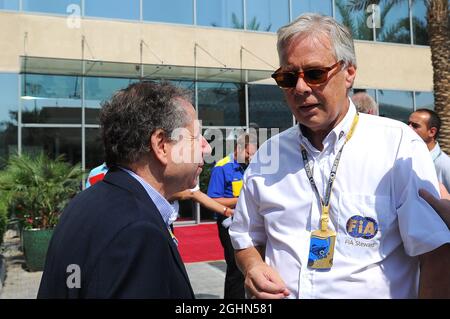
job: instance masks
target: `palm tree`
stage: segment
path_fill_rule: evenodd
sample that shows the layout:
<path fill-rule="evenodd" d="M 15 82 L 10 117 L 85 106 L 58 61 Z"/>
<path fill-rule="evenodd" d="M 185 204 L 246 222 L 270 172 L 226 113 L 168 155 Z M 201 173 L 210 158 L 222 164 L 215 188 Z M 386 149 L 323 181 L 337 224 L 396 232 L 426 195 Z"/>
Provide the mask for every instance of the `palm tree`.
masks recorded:
<path fill-rule="evenodd" d="M 450 59 L 449 55 L 450 43 L 449 24 L 450 24 L 448 0 L 412 0 L 415 1 L 423 1 L 427 9 L 427 16 L 428 36 L 431 52 L 431 60 L 433 68 L 433 82 L 435 106 L 435 110 L 441 118 L 442 123 L 439 141 L 442 149 L 446 152 L 450 154 L 450 100 L 449 96 L 450 88 L 450 69 L 449 71 Z M 391 8 L 405 1 L 406 0 L 349 0 L 346 7 L 350 11 L 357 12 L 365 9 L 368 5 L 373 4 L 385 3 L 385 7 Z M 400 29 L 405 28 L 406 21 L 400 20 L 397 25 L 398 29 L 392 28 L 383 31 L 385 39 L 398 37 L 400 43 L 403 36 L 402 32 L 398 32 Z M 413 23 L 416 21 L 419 32 L 423 38 L 424 26 L 419 23 L 417 19 L 413 19 Z M 380 18 L 383 20 L 383 11 Z"/>
<path fill-rule="evenodd" d="M 441 147 L 446 153 L 450 153 L 450 100 L 449 96 L 450 88 L 450 72 L 449 68 L 450 64 L 449 59 L 450 40 L 449 27 L 449 7 L 448 0 L 431 0 L 427 2 L 427 9 L 428 31 L 431 51 L 431 55 L 433 70 L 433 84 L 434 90 L 435 110 L 442 120 L 439 143 Z"/>

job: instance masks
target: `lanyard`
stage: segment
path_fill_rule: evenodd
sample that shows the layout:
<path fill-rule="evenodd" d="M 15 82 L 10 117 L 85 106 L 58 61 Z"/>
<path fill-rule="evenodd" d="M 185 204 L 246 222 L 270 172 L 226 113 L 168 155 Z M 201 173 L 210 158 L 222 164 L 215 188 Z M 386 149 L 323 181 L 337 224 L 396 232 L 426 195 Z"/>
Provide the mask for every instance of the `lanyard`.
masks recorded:
<path fill-rule="evenodd" d="M 329 209 L 331 193 L 333 184 L 336 177 L 337 170 L 341 155 L 344 147 L 353 134 L 359 119 L 359 114 L 357 113 L 354 118 L 350 129 L 347 135 L 344 143 L 337 154 L 332 167 L 328 181 L 324 199 L 321 197 L 316 185 L 312 172 L 311 168 L 308 162 L 307 152 L 306 151 L 302 144 L 301 147 L 302 156 L 306 173 L 310 183 L 313 189 L 319 198 L 321 203 L 322 212 L 321 213 L 320 227 L 322 231 L 326 231 L 328 227 L 329 215 Z"/>
<path fill-rule="evenodd" d="M 178 246 L 178 242 L 179 243 L 172 230 L 170 226 L 169 225 L 168 230 L 169 232 L 173 241 L 174 241 L 175 245 Z"/>

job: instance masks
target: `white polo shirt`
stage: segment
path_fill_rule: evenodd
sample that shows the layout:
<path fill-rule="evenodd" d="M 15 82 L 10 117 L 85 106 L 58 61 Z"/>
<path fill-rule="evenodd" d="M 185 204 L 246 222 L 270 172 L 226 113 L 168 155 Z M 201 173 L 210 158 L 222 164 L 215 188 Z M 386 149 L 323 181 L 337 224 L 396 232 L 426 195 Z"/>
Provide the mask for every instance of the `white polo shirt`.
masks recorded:
<path fill-rule="evenodd" d="M 351 126 L 356 110 L 352 102 L 344 119 L 323 140 L 324 150 L 321 152 L 314 148 L 302 134 L 298 126 L 288 129 L 263 144 L 254 157 L 244 176 L 244 186 L 239 199 L 230 231 L 232 243 L 235 249 L 266 245 L 265 261 L 278 271 L 291 293 L 290 298 L 416 298 L 418 291 L 418 256 L 450 242 L 450 233 L 446 225 L 431 207 L 418 196 L 418 189 L 423 187 L 438 197 L 438 183 L 433 163 L 424 142 L 406 125 L 398 121 L 371 115 L 361 114 L 353 136 L 344 148 L 331 195 L 329 227 L 337 232 L 333 264 L 329 271 L 314 270 L 307 267 L 311 232 L 319 229 L 320 203 L 308 180 L 301 155 L 301 143 L 307 149 L 309 161 L 317 187 L 323 198 L 333 162 Z M 269 164 L 279 164 L 277 169 L 267 169 Z"/>

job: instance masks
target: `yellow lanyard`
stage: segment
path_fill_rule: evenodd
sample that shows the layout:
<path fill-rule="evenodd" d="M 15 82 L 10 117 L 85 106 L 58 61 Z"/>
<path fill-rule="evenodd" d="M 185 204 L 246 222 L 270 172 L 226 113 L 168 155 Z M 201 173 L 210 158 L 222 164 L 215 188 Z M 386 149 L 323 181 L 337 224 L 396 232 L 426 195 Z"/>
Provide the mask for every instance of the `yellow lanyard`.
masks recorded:
<path fill-rule="evenodd" d="M 321 231 L 326 231 L 328 228 L 329 216 L 330 200 L 332 188 L 334 181 L 336 177 L 337 170 L 342 152 L 345 145 L 350 139 L 353 134 L 359 119 L 359 115 L 357 112 L 353 120 L 352 125 L 347 135 L 346 134 L 346 139 L 343 145 L 337 154 L 332 167 L 328 181 L 325 196 L 323 200 L 318 191 L 310 166 L 308 162 L 307 153 L 302 144 L 301 149 L 303 161 L 307 176 L 313 189 L 319 198 L 321 203 L 321 212 L 320 227 Z"/>

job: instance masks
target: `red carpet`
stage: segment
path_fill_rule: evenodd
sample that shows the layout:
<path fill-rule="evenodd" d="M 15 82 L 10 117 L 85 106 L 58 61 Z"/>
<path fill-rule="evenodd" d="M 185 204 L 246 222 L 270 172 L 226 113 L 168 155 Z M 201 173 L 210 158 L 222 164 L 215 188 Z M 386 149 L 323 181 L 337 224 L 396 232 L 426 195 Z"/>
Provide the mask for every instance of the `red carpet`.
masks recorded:
<path fill-rule="evenodd" d="M 216 222 L 211 224 L 203 224 L 191 226 L 179 226 L 174 228 L 174 233 L 179 242 L 178 248 L 184 263 L 221 260 L 224 259 L 223 251 L 218 234 L 217 226 Z"/>

